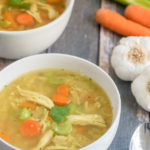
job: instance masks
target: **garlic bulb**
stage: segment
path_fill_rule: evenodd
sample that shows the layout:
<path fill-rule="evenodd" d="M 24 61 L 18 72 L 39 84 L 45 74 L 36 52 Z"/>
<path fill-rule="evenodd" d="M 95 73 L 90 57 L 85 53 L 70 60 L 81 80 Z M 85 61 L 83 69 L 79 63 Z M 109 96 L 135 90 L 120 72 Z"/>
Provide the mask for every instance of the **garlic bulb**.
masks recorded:
<path fill-rule="evenodd" d="M 115 72 L 120 79 L 127 81 L 131 81 L 144 70 L 144 68 L 150 65 L 150 37 L 128 37 L 126 38 L 122 38 L 119 43 L 113 50 L 111 61 L 112 67 L 114 68 Z"/>
<path fill-rule="evenodd" d="M 150 111 L 150 66 L 146 68 L 145 69 L 132 83 L 131 86 L 131 90 L 136 99 L 137 103 L 143 107 L 141 108 L 143 108 L 148 111 Z"/>

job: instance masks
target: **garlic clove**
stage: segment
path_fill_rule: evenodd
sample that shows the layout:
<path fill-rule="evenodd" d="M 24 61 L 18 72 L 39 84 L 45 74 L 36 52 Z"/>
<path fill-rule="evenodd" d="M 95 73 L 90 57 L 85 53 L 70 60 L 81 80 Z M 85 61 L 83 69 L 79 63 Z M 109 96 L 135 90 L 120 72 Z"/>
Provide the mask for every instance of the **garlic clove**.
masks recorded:
<path fill-rule="evenodd" d="M 131 86 L 131 90 L 133 94 L 136 99 L 137 103 L 144 109 L 145 109 L 145 110 L 150 112 L 150 66 L 146 68 L 145 69 L 132 83 Z"/>

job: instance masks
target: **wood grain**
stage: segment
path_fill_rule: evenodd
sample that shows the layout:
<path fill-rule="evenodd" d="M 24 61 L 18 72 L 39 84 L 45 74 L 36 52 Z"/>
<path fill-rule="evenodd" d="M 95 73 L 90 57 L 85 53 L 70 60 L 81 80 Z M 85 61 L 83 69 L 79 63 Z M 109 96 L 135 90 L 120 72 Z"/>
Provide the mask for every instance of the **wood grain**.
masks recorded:
<path fill-rule="evenodd" d="M 95 20 L 94 16 L 97 9 L 99 8 L 100 4 L 100 0 L 75 0 L 75 4 L 72 15 L 70 19 L 69 23 L 65 31 L 59 40 L 52 46 L 51 51 L 51 52 L 60 53 L 65 53 L 81 57 L 87 59 L 92 62 L 97 63 L 98 57 L 98 45 L 99 39 L 98 41 L 99 32 L 99 28 Z"/>
<path fill-rule="evenodd" d="M 108 30 L 101 26 L 100 30 L 100 34 L 99 57 L 99 65 L 108 73 L 109 73 L 115 82 L 120 92 L 121 97 L 122 101 L 122 110 L 120 122 L 118 131 L 116 137 L 109 150 L 128 150 L 130 139 L 134 130 L 138 125 L 141 122 L 148 122 L 149 120 L 149 113 L 143 110 L 136 102 L 131 92 L 130 85 L 132 83 L 122 81 L 116 77 L 114 71 L 111 66 L 110 61 L 111 54 L 114 46 L 116 46 L 121 37 L 121 36 L 118 35 Z M 101 7 L 106 8 L 108 8 L 121 13 L 122 15 L 124 7 L 121 6 L 111 1 L 103 0 L 101 2 Z"/>
<path fill-rule="evenodd" d="M 100 6 L 100 0 L 75 0 L 75 6 L 70 20 L 68 25 L 66 29 L 60 38 L 52 47 L 47 49 L 44 53 L 64 53 L 73 55 L 81 57 L 100 65 L 106 72 L 108 72 L 115 82 L 120 92 L 122 101 L 122 107 L 121 118 L 118 131 L 116 136 L 109 150 L 128 150 L 129 142 L 132 134 L 137 125 L 141 122 L 149 121 L 149 114 L 139 107 L 136 102 L 131 92 L 130 87 L 131 82 L 125 82 L 118 79 L 113 70 L 110 64 L 110 58 L 113 47 L 117 44 L 121 36 L 118 35 L 102 27 L 99 27 L 95 21 L 94 16 L 95 12 Z M 124 9 L 121 5 L 117 4 L 113 1 L 101 0 L 101 5 L 103 8 L 107 8 L 123 13 L 123 9 Z M 9 64 L 13 62 L 12 60 L 0 59 L 0 70 Z"/>

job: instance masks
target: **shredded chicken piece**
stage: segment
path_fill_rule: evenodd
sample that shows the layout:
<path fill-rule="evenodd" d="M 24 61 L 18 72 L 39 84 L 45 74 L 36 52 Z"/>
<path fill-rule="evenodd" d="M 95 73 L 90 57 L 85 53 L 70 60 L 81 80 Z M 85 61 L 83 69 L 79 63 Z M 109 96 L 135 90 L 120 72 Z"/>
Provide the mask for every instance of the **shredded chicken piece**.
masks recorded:
<path fill-rule="evenodd" d="M 54 145 L 59 146 L 67 146 L 71 147 L 72 143 L 73 143 L 74 139 L 71 135 L 67 136 L 62 136 L 56 135 L 52 140 L 52 143 L 53 141 Z"/>
<path fill-rule="evenodd" d="M 0 5 L 0 15 L 2 15 L 2 7 L 3 7 L 1 3 Z"/>
<path fill-rule="evenodd" d="M 38 2 L 37 4 L 39 8 L 44 10 L 48 11 L 49 20 L 50 19 L 54 19 L 58 17 L 59 15 L 59 14 L 51 5 L 45 4 Z"/>
<path fill-rule="evenodd" d="M 49 112 L 47 111 L 45 115 L 41 120 L 40 122 L 42 125 L 42 132 L 46 132 L 45 131 L 47 128 L 49 124 L 49 119 L 48 121 L 49 116 Z"/>
<path fill-rule="evenodd" d="M 46 150 L 70 150 L 70 148 L 65 146 L 49 146 L 44 149 Z"/>
<path fill-rule="evenodd" d="M 28 100 L 39 104 L 49 109 L 51 109 L 54 105 L 53 101 L 49 98 L 48 97 L 43 95 L 36 92 L 33 92 L 28 90 L 24 90 L 19 87 L 17 87 L 18 90 L 20 95 L 24 97 Z"/>
<path fill-rule="evenodd" d="M 49 117 L 49 110 L 44 107 L 40 107 L 42 106 L 38 107 L 32 112 L 32 117 L 30 118 L 38 122 L 39 122 L 42 127 L 42 133 L 44 133 L 49 127 L 51 123 L 50 124 Z"/>
<path fill-rule="evenodd" d="M 38 8 L 36 3 L 34 4 L 32 4 L 29 11 L 28 9 L 27 12 L 28 13 L 32 16 L 37 20 L 37 22 L 41 23 L 42 21 L 42 20 L 38 11 Z"/>
<path fill-rule="evenodd" d="M 84 114 L 80 115 L 71 115 L 66 118 L 68 118 L 68 122 L 69 120 L 72 124 L 77 125 L 85 126 L 86 125 L 93 125 L 102 127 L 106 127 L 106 125 L 104 119 L 103 120 L 102 116 L 95 114 L 89 114 L 87 115 Z"/>
<path fill-rule="evenodd" d="M 40 150 L 44 148 L 50 141 L 51 140 L 53 135 L 53 131 L 51 130 L 50 130 L 46 132 L 41 139 L 36 147 L 35 147 L 31 150 Z"/>

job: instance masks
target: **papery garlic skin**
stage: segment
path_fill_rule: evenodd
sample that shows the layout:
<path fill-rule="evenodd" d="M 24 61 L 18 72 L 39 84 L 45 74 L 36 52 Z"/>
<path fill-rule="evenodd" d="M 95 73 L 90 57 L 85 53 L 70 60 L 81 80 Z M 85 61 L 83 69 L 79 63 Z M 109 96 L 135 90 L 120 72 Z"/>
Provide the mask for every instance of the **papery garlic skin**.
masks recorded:
<path fill-rule="evenodd" d="M 120 79 L 127 81 L 131 81 L 144 70 L 144 68 L 150 65 L 150 37 L 136 37 L 130 36 L 132 37 L 123 38 L 120 40 L 119 45 L 114 48 L 112 53 L 111 60 L 112 67 L 114 68 L 115 72 Z"/>
<path fill-rule="evenodd" d="M 145 109 L 145 110 L 150 112 L 150 66 L 146 68 L 145 69 L 132 83 L 131 86 L 131 90 L 133 94 L 136 99 L 137 103 L 144 109 Z"/>

